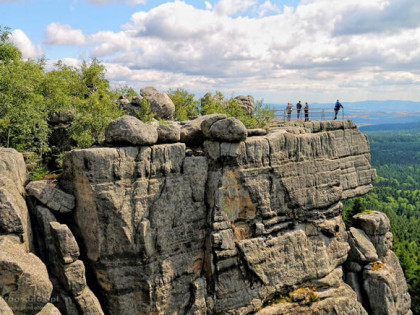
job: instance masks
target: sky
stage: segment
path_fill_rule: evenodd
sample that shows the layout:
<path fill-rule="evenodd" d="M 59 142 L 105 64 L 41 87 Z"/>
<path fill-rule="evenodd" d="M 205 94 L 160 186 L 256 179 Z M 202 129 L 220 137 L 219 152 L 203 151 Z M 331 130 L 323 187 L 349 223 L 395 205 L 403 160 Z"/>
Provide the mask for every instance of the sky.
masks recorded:
<path fill-rule="evenodd" d="M 114 86 L 132 86 L 137 92 L 141 87 L 152 86 L 160 90 L 183 88 L 199 97 L 208 92 L 221 91 L 225 96 L 250 95 L 269 103 L 295 102 L 299 100 L 313 102 L 333 102 L 339 98 L 343 102 L 370 100 L 403 100 L 420 101 L 420 0 L 211 0 L 205 1 L 115 0 L 0 0 L 0 25 L 10 27 L 12 31 L 11 41 L 23 52 L 24 58 L 47 57 L 50 68 L 58 60 L 76 66 L 82 61 L 97 57 L 107 68 L 107 77 Z"/>

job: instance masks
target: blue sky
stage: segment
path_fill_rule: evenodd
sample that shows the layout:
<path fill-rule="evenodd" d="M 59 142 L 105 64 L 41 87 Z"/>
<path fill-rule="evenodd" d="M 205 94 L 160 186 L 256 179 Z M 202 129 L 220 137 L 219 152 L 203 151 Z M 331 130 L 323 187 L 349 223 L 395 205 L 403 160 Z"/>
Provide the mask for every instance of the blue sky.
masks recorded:
<path fill-rule="evenodd" d="M 200 96 L 208 91 L 220 90 L 226 95 L 251 94 L 268 102 L 279 103 L 300 99 L 312 102 L 327 102 L 339 98 L 344 101 L 379 100 L 394 99 L 420 101 L 420 1 L 416 0 L 245 0 L 171 1 L 131 0 L 55 0 L 0 0 L 0 25 L 11 27 L 13 31 L 11 40 L 20 48 L 26 58 L 47 57 L 52 65 L 58 58 L 71 65 L 77 65 L 81 60 L 98 57 L 107 68 L 107 75 L 113 85 L 128 85 L 138 89 L 145 86 L 154 86 L 160 90 L 182 87 Z"/>

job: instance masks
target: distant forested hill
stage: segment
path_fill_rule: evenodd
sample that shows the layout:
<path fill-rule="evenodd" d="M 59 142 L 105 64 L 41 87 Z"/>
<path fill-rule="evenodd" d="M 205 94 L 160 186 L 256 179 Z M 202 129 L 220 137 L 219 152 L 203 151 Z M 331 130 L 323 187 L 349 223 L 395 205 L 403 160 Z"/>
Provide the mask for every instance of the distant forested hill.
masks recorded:
<path fill-rule="evenodd" d="M 374 184 L 374 189 L 362 198 L 367 209 L 378 210 L 387 214 L 391 221 L 391 227 L 394 237 L 394 250 L 398 256 L 405 273 L 412 299 L 413 312 L 420 315 L 420 122 L 411 124 L 401 124 L 364 127 L 360 129 L 369 136 L 371 146 L 372 164 L 377 170 L 378 176 Z M 345 212 L 352 208 L 352 200 L 345 202 Z"/>

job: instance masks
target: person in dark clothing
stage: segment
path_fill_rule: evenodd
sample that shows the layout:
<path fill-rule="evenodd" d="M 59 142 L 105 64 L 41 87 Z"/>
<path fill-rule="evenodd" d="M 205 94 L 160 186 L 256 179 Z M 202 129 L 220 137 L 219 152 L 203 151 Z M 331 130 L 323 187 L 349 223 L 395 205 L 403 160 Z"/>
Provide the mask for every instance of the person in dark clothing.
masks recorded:
<path fill-rule="evenodd" d="M 297 119 L 301 118 L 300 117 L 300 114 L 302 106 L 301 101 L 300 101 L 296 104 L 297 112 Z"/>
<path fill-rule="evenodd" d="M 309 106 L 307 101 L 305 104 L 304 110 L 305 118 L 305 122 L 309 121 Z"/>
<path fill-rule="evenodd" d="M 337 101 L 334 108 L 335 113 L 334 120 L 338 119 L 337 118 L 338 113 L 341 107 L 342 108 L 344 109 L 343 105 L 338 101 L 340 100 L 337 100 Z"/>

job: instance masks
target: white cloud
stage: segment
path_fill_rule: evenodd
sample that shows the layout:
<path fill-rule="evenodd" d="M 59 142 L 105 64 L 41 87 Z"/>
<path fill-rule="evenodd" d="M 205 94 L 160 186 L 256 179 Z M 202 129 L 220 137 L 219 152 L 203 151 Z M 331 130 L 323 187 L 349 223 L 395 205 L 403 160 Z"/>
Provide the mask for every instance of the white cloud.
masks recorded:
<path fill-rule="evenodd" d="M 268 0 L 259 6 L 259 16 L 264 16 L 268 13 L 278 13 L 281 11 L 280 7 L 272 3 L 272 2 Z"/>
<path fill-rule="evenodd" d="M 23 58 L 28 59 L 28 58 L 35 59 L 40 57 L 44 54 L 40 45 L 35 46 L 32 42 L 22 30 L 18 29 L 15 29 L 11 34 L 10 40 L 22 53 Z"/>
<path fill-rule="evenodd" d="M 63 25 L 59 23 L 52 23 L 47 26 L 45 33 L 46 43 L 52 45 L 84 45 L 86 42 L 86 37 L 81 30 L 73 30 L 70 25 Z"/>
<path fill-rule="evenodd" d="M 209 2 L 203 10 L 181 1 L 168 2 L 146 11 L 134 13 L 128 23 L 123 26 L 120 32 L 102 31 L 91 35 L 56 22 L 48 26 L 46 32 L 46 42 L 53 45 L 84 45 L 92 55 L 105 60 L 110 78 L 116 82 L 129 82 L 137 88 L 147 85 L 155 85 L 160 89 L 180 86 L 194 91 L 221 90 L 227 93 L 252 93 L 269 101 L 277 101 L 289 99 L 296 95 L 310 95 L 313 101 L 322 101 L 328 98 L 336 98 L 337 93 L 350 100 L 377 93 L 377 98 L 389 96 L 390 91 L 404 94 L 404 84 L 410 85 L 411 95 L 420 94 L 420 43 L 412 39 L 420 38 L 420 23 L 413 19 L 407 24 L 404 14 L 398 11 L 397 0 L 302 0 L 296 8 L 284 6 L 280 9 L 275 3 L 267 0 L 258 3 L 253 0 L 220 0 L 211 10 Z M 387 15 L 390 9 L 394 9 L 395 17 L 388 30 L 384 22 L 379 30 L 369 26 L 360 31 L 358 21 L 348 22 L 349 17 L 361 13 L 377 17 L 382 21 L 392 19 Z M 402 0 L 414 10 L 419 7 L 414 0 Z M 246 10 L 255 15 L 240 16 Z"/>
<path fill-rule="evenodd" d="M 205 1 L 205 6 L 207 10 L 211 10 L 213 7 L 211 3 L 207 1 Z"/>
<path fill-rule="evenodd" d="M 249 8 L 255 5 L 258 2 L 255 0 L 219 0 L 219 2 L 215 5 L 214 9 L 216 13 L 223 15 L 232 15 L 236 13 L 245 11 Z"/>

